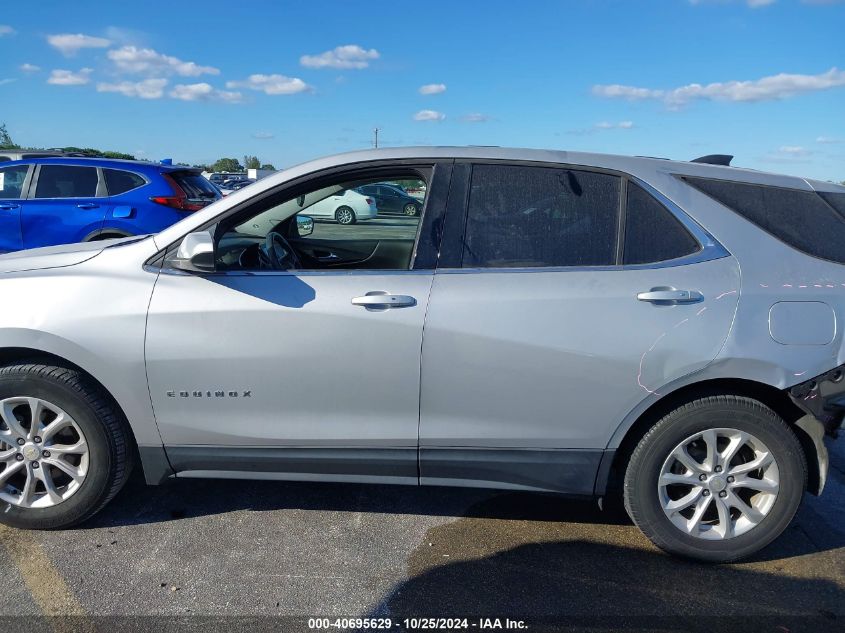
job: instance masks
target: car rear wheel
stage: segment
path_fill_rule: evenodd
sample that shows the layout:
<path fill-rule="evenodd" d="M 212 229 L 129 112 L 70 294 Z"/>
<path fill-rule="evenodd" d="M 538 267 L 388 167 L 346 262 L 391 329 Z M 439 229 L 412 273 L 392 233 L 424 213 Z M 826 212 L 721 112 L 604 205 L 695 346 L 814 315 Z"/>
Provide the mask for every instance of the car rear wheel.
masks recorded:
<path fill-rule="evenodd" d="M 418 210 L 416 205 L 412 203 L 409 203 L 404 206 L 403 211 L 406 216 L 414 217 L 418 214 Z"/>
<path fill-rule="evenodd" d="M 43 364 L 15 364 L 0 368 L 0 513 L 0 522 L 11 526 L 30 529 L 64 528 L 84 521 L 101 509 L 121 488 L 131 471 L 133 456 L 130 433 L 127 424 L 114 405 L 88 378 L 75 369 Z"/>
<path fill-rule="evenodd" d="M 347 206 L 341 206 L 336 210 L 335 217 L 336 220 L 339 224 L 346 225 L 354 224 L 357 219 L 354 212 L 352 208 Z"/>
<path fill-rule="evenodd" d="M 767 545 L 783 532 L 796 513 L 806 486 L 807 471 L 804 453 L 794 433 L 776 413 L 758 401 L 743 397 L 725 395 L 703 398 L 680 407 L 663 418 L 643 437 L 630 458 L 624 481 L 624 502 L 629 516 L 652 542 L 669 553 L 709 562 L 729 562 L 749 556 Z"/>

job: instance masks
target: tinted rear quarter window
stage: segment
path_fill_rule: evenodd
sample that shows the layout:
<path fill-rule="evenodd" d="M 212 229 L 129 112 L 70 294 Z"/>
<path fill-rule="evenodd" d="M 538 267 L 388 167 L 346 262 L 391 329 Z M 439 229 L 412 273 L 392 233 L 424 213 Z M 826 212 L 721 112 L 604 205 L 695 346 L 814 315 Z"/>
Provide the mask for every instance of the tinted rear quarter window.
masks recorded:
<path fill-rule="evenodd" d="M 189 172 L 171 172 L 168 175 L 175 180 L 178 185 L 182 188 L 189 199 L 203 199 L 205 200 L 218 198 L 219 194 L 216 188 L 204 177 L 201 174 Z"/>
<path fill-rule="evenodd" d="M 645 264 L 673 260 L 696 252 L 701 249 L 698 243 L 675 216 L 658 201 L 641 187 L 630 181 L 627 190 L 627 194 L 623 264 Z"/>
<path fill-rule="evenodd" d="M 819 195 L 840 214 L 845 218 L 845 193 L 838 193 L 820 192 Z"/>
<path fill-rule="evenodd" d="M 41 165 L 40 172 L 34 198 L 82 198 L 95 197 L 98 179 L 96 169 L 92 167 L 57 165 Z"/>
<path fill-rule="evenodd" d="M 123 170 L 109 169 L 103 169 L 107 190 L 109 196 L 114 196 L 122 194 L 142 186 L 147 183 L 140 175 Z"/>
<path fill-rule="evenodd" d="M 463 267 L 529 267 L 610 265 L 615 264 L 621 178 L 612 175 L 568 169 L 495 165 L 475 165 L 472 171 L 471 188 L 468 206 L 465 244 L 462 259 Z"/>
<path fill-rule="evenodd" d="M 821 196 L 811 191 L 701 178 L 685 177 L 684 180 L 699 190 L 715 199 L 775 237 L 789 245 L 807 254 L 834 262 L 845 263 L 845 218 L 834 210 Z"/>

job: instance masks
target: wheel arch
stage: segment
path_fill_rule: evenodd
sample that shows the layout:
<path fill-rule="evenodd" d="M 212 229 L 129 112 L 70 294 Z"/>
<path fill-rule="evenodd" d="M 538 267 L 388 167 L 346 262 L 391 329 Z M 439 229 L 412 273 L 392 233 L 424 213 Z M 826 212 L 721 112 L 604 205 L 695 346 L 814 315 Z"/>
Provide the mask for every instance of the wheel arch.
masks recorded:
<path fill-rule="evenodd" d="M 808 491 L 818 495 L 821 485 L 821 469 L 815 446 L 810 435 L 795 423 L 806 414 L 789 399 L 786 391 L 765 383 L 749 379 L 729 378 L 713 378 L 681 386 L 652 403 L 626 427 L 622 425 L 610 444 L 616 448 L 608 452 L 613 456 L 602 465 L 597 482 L 596 492 L 600 494 L 615 494 L 621 491 L 621 484 L 625 468 L 635 447 L 650 428 L 671 411 L 684 404 L 700 398 L 715 395 L 729 395 L 742 396 L 754 399 L 769 407 L 782 418 L 795 432 L 805 454 L 808 470 Z"/>
<path fill-rule="evenodd" d="M 133 425 L 126 413 L 124 408 L 102 381 L 84 367 L 59 354 L 31 347 L 2 347 L 0 351 L 0 365 L 6 365 L 21 362 L 35 362 L 49 364 L 55 364 L 73 369 L 79 372 L 94 384 L 109 401 L 126 422 L 133 448 L 140 459 L 136 460 L 143 472 L 147 483 L 153 484 L 159 483 L 173 472 L 167 460 L 163 448 L 144 446 L 139 445 Z"/>

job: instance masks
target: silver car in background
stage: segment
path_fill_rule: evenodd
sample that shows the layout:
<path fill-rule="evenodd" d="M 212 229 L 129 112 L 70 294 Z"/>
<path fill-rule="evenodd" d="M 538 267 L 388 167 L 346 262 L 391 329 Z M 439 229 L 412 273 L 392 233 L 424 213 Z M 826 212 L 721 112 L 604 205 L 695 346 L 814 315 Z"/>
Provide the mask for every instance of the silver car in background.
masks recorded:
<path fill-rule="evenodd" d="M 153 236 L 27 251 L 0 257 L 0 522 L 23 528 L 61 528 L 81 522 L 100 510 L 124 484 L 137 457 L 150 485 L 175 477 L 216 477 L 484 487 L 623 499 L 631 518 L 653 542 L 670 553 L 710 561 L 737 560 L 765 547 L 789 525 L 805 491 L 821 494 L 828 467 L 824 436 L 841 427 L 845 405 L 843 322 L 845 314 L 845 187 L 730 167 L 719 157 L 687 162 L 553 151 L 488 148 L 406 148 L 366 151 L 317 160 L 267 177 Z M 360 224 L 315 223 L 307 211 L 346 190 L 397 181 L 426 192 L 421 215 Z"/>

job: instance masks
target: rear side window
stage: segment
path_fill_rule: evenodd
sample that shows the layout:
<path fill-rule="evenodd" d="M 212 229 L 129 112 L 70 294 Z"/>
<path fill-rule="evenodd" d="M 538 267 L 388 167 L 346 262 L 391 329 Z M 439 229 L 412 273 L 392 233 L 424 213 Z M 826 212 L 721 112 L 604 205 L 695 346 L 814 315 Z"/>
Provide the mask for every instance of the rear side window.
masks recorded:
<path fill-rule="evenodd" d="M 201 174 L 189 172 L 172 172 L 168 174 L 183 190 L 189 199 L 216 199 L 220 196 L 216 188 L 204 177 Z"/>
<path fill-rule="evenodd" d="M 644 189 L 633 182 L 628 183 L 627 194 L 623 264 L 642 264 L 666 261 L 686 256 L 698 251 L 701 247 L 698 243 L 674 215 Z"/>
<path fill-rule="evenodd" d="M 109 196 L 114 196 L 122 194 L 142 186 L 147 182 L 139 175 L 128 171 L 112 169 L 103 169 L 107 190 Z"/>
<path fill-rule="evenodd" d="M 815 192 L 735 182 L 685 177 L 688 183 L 736 212 L 783 242 L 809 255 L 839 263 L 845 263 L 845 220 Z"/>
<path fill-rule="evenodd" d="M 22 187 L 28 171 L 28 165 L 16 165 L 3 168 L 0 168 L 0 199 L 19 199 L 22 195 Z"/>
<path fill-rule="evenodd" d="M 41 165 L 40 172 L 34 198 L 87 198 L 96 196 L 97 184 L 98 179 L 96 169 L 92 167 L 69 166 L 59 165 Z"/>
<path fill-rule="evenodd" d="M 615 265 L 619 213 L 620 177 L 584 171 L 539 167 L 477 165 L 473 166 L 462 267 L 535 267 Z"/>

